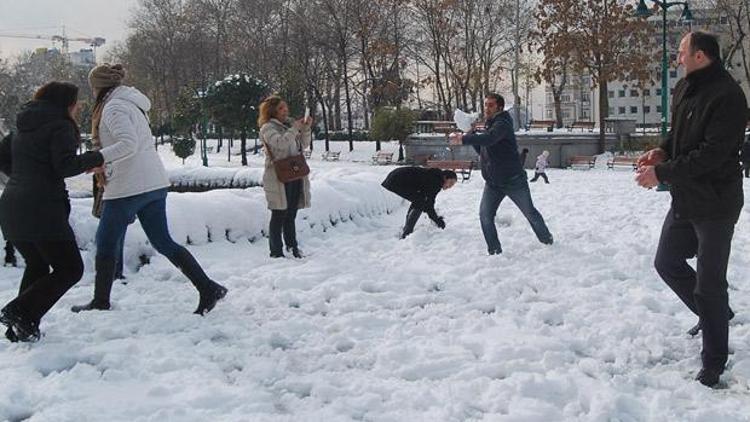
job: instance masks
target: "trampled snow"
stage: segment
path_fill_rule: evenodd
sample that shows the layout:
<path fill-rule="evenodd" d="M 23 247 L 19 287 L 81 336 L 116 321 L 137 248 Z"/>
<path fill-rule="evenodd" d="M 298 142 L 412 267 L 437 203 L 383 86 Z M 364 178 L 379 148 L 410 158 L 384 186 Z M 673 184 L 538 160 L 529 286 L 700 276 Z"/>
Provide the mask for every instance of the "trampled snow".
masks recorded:
<path fill-rule="evenodd" d="M 136 273 L 138 255 L 150 251 L 137 225 L 128 232 L 128 285 L 116 284 L 113 290 L 114 311 L 73 315 L 68 307 L 88 300 L 92 292 L 91 244 L 96 223 L 89 215 L 90 199 L 73 199 L 73 220 L 88 266 L 84 277 L 42 321 L 43 340 L 33 345 L 0 343 L 0 420 L 59 421 L 568 421 L 750 421 L 750 341 L 749 308 L 750 244 L 748 211 L 744 211 L 737 229 L 729 272 L 731 305 L 738 313 L 730 328 L 730 368 L 722 378 L 725 388 L 711 391 L 692 380 L 699 366 L 700 341 L 684 334 L 697 321 L 657 277 L 652 263 L 662 219 L 669 206 L 669 194 L 637 189 L 628 171 L 549 171 L 551 185 L 532 184 L 533 197 L 555 236 L 555 246 L 538 244 L 524 218 L 509 202 L 502 205 L 496 219 L 505 254 L 487 257 L 477 215 L 483 183 L 479 174 L 438 197 L 437 208 L 448 224 L 443 232 L 423 217 L 412 236 L 402 241 L 397 238 L 407 207 L 378 185 L 390 168 L 350 162 L 342 155 L 342 162 L 332 164 L 313 158 L 313 208 L 301 215 L 299 236 L 306 260 L 271 260 L 262 233 L 269 217 L 260 188 L 170 195 L 168 207 L 174 238 L 189 245 L 210 276 L 230 288 L 229 296 L 204 318 L 192 315 L 198 297 L 186 279 L 162 257 L 156 255 Z M 13 298 L 22 269 L 0 269 L 0 303 Z M 251 158 L 251 167 L 261 166 L 260 158 Z M 170 167 L 179 167 L 179 160 L 169 158 Z"/>

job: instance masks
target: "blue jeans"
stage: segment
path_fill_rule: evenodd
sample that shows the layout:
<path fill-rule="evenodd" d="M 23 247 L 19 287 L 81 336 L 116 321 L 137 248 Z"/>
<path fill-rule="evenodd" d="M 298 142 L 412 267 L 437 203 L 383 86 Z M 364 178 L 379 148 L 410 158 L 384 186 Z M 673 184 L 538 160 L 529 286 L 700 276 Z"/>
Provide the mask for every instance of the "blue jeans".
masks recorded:
<path fill-rule="evenodd" d="M 96 235 L 97 253 L 96 260 L 117 260 L 121 242 L 129 225 L 137 217 L 150 242 L 157 252 L 163 255 L 182 271 L 191 281 L 199 289 L 210 284 L 211 282 L 194 258 L 187 250 L 172 239 L 168 229 L 166 213 L 166 205 L 167 189 L 161 189 L 129 197 L 104 201 L 102 213 Z"/>
<path fill-rule="evenodd" d="M 552 236 L 542 216 L 533 204 L 528 183 L 525 174 L 519 174 L 499 185 L 486 182 L 480 206 L 480 220 L 483 233 L 490 253 L 502 251 L 495 224 L 495 217 L 500 204 L 506 196 L 512 200 L 527 219 L 540 242 L 545 243 L 552 243 Z"/>

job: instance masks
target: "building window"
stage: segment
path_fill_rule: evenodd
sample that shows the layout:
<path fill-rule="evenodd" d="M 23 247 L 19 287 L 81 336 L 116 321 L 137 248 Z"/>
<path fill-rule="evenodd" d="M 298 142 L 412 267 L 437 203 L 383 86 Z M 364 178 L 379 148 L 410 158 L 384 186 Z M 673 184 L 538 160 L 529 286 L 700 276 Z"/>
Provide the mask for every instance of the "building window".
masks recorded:
<path fill-rule="evenodd" d="M 661 96 L 662 94 L 662 90 L 659 88 L 657 88 L 656 91 L 656 96 Z"/>
<path fill-rule="evenodd" d="M 633 114 L 637 114 L 638 112 L 638 107 L 636 106 L 631 106 L 630 109 L 630 113 Z"/>
<path fill-rule="evenodd" d="M 643 109 L 644 114 L 649 114 L 651 111 L 651 107 L 649 106 L 644 106 Z"/>
<path fill-rule="evenodd" d="M 581 93 L 581 100 L 584 102 L 590 102 L 590 93 L 586 92 L 582 92 L 584 93 Z"/>
<path fill-rule="evenodd" d="M 638 97 L 639 95 L 638 91 L 634 89 L 633 88 L 630 92 L 630 96 L 633 97 Z"/>
<path fill-rule="evenodd" d="M 670 78 L 677 78 L 677 71 L 675 70 L 671 70 L 670 73 Z"/>
<path fill-rule="evenodd" d="M 561 96 L 561 102 L 566 103 L 570 102 L 570 96 L 569 94 L 565 94 Z"/>
<path fill-rule="evenodd" d="M 613 91 L 608 91 L 608 98 L 615 98 L 615 92 Z"/>
<path fill-rule="evenodd" d="M 626 96 L 626 91 L 624 90 L 619 90 L 618 95 L 619 98 L 622 98 Z"/>
<path fill-rule="evenodd" d="M 657 113 L 662 113 L 662 108 L 661 106 L 657 106 L 656 109 Z"/>
<path fill-rule="evenodd" d="M 626 114 L 626 107 L 621 106 L 621 107 L 618 108 L 618 114 L 622 115 Z"/>
<path fill-rule="evenodd" d="M 651 94 L 650 89 L 646 89 L 643 91 L 643 95 L 646 96 L 650 96 Z"/>
<path fill-rule="evenodd" d="M 614 114 L 614 107 L 609 107 L 608 110 L 608 115 L 610 115 L 610 116 Z"/>
<path fill-rule="evenodd" d="M 552 119 L 552 112 L 551 110 L 547 110 L 546 115 L 547 119 Z"/>

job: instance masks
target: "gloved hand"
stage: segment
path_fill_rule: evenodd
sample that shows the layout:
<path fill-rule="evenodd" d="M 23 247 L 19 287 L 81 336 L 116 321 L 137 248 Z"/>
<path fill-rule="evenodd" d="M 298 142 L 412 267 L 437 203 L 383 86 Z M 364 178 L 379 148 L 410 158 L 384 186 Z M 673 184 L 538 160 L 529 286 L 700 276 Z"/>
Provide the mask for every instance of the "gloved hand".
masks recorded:
<path fill-rule="evenodd" d="M 445 229 L 446 225 L 444 218 L 441 216 L 435 220 L 435 224 L 441 229 Z"/>

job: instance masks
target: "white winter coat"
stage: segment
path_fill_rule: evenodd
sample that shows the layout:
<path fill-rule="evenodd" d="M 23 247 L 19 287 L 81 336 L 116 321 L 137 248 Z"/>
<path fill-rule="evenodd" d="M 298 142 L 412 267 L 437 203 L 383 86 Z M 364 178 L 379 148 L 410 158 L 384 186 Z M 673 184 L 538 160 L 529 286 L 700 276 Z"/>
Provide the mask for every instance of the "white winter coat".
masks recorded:
<path fill-rule="evenodd" d="M 539 173 L 545 173 L 548 166 L 549 166 L 546 155 L 542 154 L 537 157 L 536 166 L 536 172 Z"/>
<path fill-rule="evenodd" d="M 155 149 L 153 138 L 146 113 L 151 109 L 150 100 L 136 88 L 121 86 L 114 89 L 104 107 L 99 128 L 99 136 L 102 147 L 100 151 L 104 157 L 107 182 L 103 198 L 105 200 L 129 197 L 168 187 L 170 183 L 165 169 Z"/>

